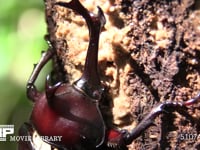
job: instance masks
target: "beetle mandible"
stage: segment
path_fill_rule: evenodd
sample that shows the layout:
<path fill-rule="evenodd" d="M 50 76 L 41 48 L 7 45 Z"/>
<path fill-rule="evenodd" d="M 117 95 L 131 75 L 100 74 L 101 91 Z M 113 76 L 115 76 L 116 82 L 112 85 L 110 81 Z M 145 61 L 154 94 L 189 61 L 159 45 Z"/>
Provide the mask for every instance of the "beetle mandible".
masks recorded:
<path fill-rule="evenodd" d="M 45 92 L 39 92 L 34 84 L 43 66 L 56 54 L 55 50 L 50 47 L 42 56 L 39 62 L 35 67 L 27 84 L 27 96 L 35 103 L 32 112 L 29 123 L 24 124 L 19 131 L 20 135 L 31 135 L 35 129 L 41 136 L 62 136 L 62 141 L 44 141 L 51 145 L 60 149 L 73 149 L 77 150 L 82 149 L 105 149 L 109 148 L 118 149 L 124 149 L 146 129 L 152 125 L 154 119 L 166 109 L 169 108 L 182 108 L 195 103 L 200 100 L 200 93 L 194 98 L 182 103 L 169 101 L 159 104 L 153 108 L 150 112 L 133 130 L 129 132 L 125 130 L 110 129 L 106 126 L 99 106 L 104 90 L 104 88 L 101 82 L 98 72 L 98 49 L 99 37 L 101 30 L 106 22 L 103 11 L 98 6 L 98 14 L 94 14 L 90 12 L 77 0 L 72 0 L 69 2 L 58 2 L 54 5 L 71 9 L 75 11 L 85 19 L 89 30 L 89 37 L 90 37 L 84 69 L 82 76 L 72 84 L 61 81 L 54 85 L 50 85 L 50 76 L 47 77 L 46 81 Z M 35 149 L 34 144 L 30 141 L 28 142 L 19 142 L 19 150 L 30 149 Z"/>

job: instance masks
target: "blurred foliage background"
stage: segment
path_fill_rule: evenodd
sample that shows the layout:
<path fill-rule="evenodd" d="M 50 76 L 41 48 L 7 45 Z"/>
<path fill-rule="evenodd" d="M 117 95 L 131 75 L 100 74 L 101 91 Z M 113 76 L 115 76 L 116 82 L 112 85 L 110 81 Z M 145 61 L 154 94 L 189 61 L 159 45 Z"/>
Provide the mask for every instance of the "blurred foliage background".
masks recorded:
<path fill-rule="evenodd" d="M 44 39 L 44 35 L 46 34 L 46 26 L 44 12 L 44 2 L 41 0 L 33 1 L 35 0 L 28 0 L 23 2 L 15 0 L 11 0 L 5 1 L 0 5 L 0 125 L 5 124 L 15 124 L 15 135 L 17 135 L 19 127 L 24 123 L 22 122 L 28 121 L 33 104 L 26 98 L 26 83 L 33 69 L 33 64 L 39 60 L 41 55 L 41 51 L 47 49 L 47 45 Z M 12 150 L 17 149 L 17 142 L 0 142 L 0 150 Z M 43 75 L 39 79 L 36 85 L 42 89 L 45 82 L 45 77 L 48 72 L 48 66 L 43 72 L 42 70 Z"/>

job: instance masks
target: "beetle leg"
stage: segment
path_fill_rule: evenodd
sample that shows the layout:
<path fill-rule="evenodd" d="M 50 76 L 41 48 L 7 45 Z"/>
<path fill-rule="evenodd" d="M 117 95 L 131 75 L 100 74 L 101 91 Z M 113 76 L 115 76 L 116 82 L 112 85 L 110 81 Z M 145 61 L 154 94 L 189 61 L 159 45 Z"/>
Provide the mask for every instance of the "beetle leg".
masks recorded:
<path fill-rule="evenodd" d="M 99 39 L 99 35 L 106 21 L 105 18 L 104 14 L 100 7 L 98 7 L 98 14 L 96 15 L 88 11 L 79 1 L 80 0 L 72 0 L 68 3 L 64 2 L 58 2 L 54 4 L 57 5 L 72 9 L 73 10 L 80 14 L 86 21 L 89 31 L 89 37 L 90 37 L 88 49 L 85 64 L 83 73 L 80 79 L 75 82 L 74 85 L 86 94 L 91 97 L 96 99 L 100 99 L 101 97 L 102 91 L 103 89 L 101 85 L 100 78 L 98 72 L 98 49 Z"/>
<path fill-rule="evenodd" d="M 187 101 L 183 102 L 175 102 L 167 101 L 163 103 L 158 104 L 157 106 L 153 108 L 149 114 L 135 127 L 131 132 L 129 132 L 125 130 L 122 131 L 112 130 L 108 132 L 108 146 L 111 145 L 111 147 L 122 147 L 131 144 L 133 140 L 140 136 L 146 129 L 153 125 L 153 122 L 156 117 L 160 114 L 167 111 L 164 110 L 171 108 L 175 108 L 173 109 L 176 110 L 180 108 L 183 108 L 187 106 L 191 105 L 200 101 L 200 92 L 196 97 Z"/>
<path fill-rule="evenodd" d="M 32 139 L 32 135 L 34 131 L 31 125 L 32 124 L 26 123 L 25 123 L 20 127 L 19 132 L 19 136 L 24 136 L 28 137 L 28 140 L 26 141 L 20 140 L 18 146 L 18 150 L 36 150 L 33 143 Z"/>
<path fill-rule="evenodd" d="M 19 140 L 18 143 L 19 143 L 18 146 L 18 150 L 54 150 L 54 146 L 51 145 L 47 143 L 42 141 L 42 140 L 31 124 L 26 122 L 27 123 L 25 123 L 20 127 L 19 132 L 19 136 L 24 137 L 24 140 Z M 58 149 L 58 148 L 55 150 L 65 150 L 63 149 Z"/>
<path fill-rule="evenodd" d="M 42 53 L 42 57 L 41 57 L 39 62 L 38 63 L 34 68 L 32 73 L 28 81 L 27 86 L 27 97 L 32 100 L 35 101 L 39 98 L 37 97 L 40 97 L 41 94 L 40 93 L 37 89 L 34 84 L 40 72 L 43 67 L 52 57 L 54 53 L 54 51 L 50 49 L 50 50 L 45 51 L 47 52 Z"/>

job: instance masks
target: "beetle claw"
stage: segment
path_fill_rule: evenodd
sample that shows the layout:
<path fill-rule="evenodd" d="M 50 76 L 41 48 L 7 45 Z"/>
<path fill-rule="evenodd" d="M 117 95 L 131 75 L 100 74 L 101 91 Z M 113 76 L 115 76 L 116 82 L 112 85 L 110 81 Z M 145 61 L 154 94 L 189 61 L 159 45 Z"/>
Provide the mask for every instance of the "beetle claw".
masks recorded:
<path fill-rule="evenodd" d="M 188 106 L 198 102 L 199 100 L 200 102 L 200 93 L 198 93 L 198 95 L 196 97 L 189 100 L 183 103 L 185 106 Z"/>

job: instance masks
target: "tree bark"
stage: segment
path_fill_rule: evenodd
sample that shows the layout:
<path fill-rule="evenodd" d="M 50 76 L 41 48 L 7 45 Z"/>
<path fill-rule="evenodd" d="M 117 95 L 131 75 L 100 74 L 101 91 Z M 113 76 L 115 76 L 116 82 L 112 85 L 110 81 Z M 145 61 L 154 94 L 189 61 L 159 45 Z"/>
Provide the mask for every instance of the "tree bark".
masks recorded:
<path fill-rule="evenodd" d="M 104 114 L 106 125 L 130 130 L 135 127 L 156 104 L 167 100 L 176 101 L 184 101 L 196 96 L 200 89 L 200 2 L 197 0 L 175 0 L 171 1 L 167 0 L 104 0 L 98 1 L 92 0 L 88 1 L 80 0 L 83 5 L 90 11 L 95 12 L 98 5 L 102 8 L 105 14 L 107 22 L 100 36 L 99 55 L 99 71 L 102 81 L 106 87 L 105 99 L 102 103 L 102 113 Z M 73 82 L 79 78 L 83 69 L 89 39 L 88 34 L 88 30 L 85 21 L 77 14 L 71 10 L 52 5 L 56 2 L 53 0 L 45 0 L 46 18 L 48 29 L 49 39 L 57 53 L 56 59 L 54 61 L 54 71 L 59 73 L 60 67 L 64 66 L 66 73 L 66 81 Z M 197 137 L 200 130 L 200 103 L 178 113 L 171 110 L 158 117 L 155 121 L 155 125 L 148 129 L 129 146 L 129 150 L 140 149 L 200 149 L 200 135 Z M 61 78 L 57 76 L 57 81 Z"/>

